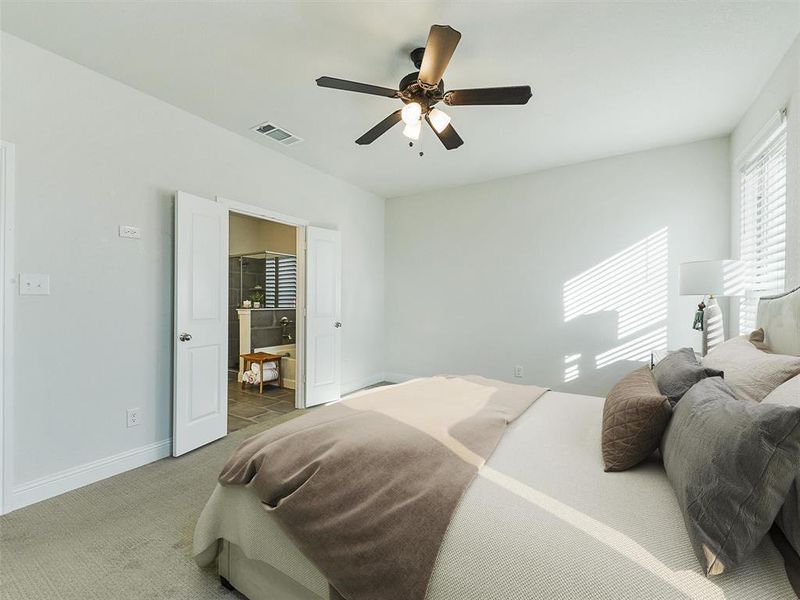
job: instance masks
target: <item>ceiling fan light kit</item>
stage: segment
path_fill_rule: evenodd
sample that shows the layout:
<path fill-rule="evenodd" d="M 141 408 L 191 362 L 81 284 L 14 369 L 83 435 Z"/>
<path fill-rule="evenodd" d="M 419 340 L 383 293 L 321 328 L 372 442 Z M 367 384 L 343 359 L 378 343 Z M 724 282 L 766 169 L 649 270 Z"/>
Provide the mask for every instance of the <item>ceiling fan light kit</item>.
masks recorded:
<path fill-rule="evenodd" d="M 355 141 L 360 145 L 368 145 L 401 121 L 405 124 L 403 135 L 412 140 L 419 139 L 424 118 L 446 149 L 451 150 L 463 145 L 463 141 L 451 124 L 451 116 L 434 106 L 440 102 L 452 106 L 479 105 L 525 105 L 533 95 L 529 85 L 506 87 L 469 89 L 444 91 L 443 75 L 460 40 L 461 34 L 450 26 L 433 25 L 430 30 L 426 46 L 412 51 L 411 58 L 418 71 L 408 74 L 401 80 L 397 90 L 325 76 L 316 79 L 317 86 L 400 99 L 406 105 L 390 115 Z"/>
<path fill-rule="evenodd" d="M 416 121 L 411 123 L 406 124 L 403 131 L 403 135 L 412 140 L 418 140 L 421 132 L 421 120 Z"/>
<path fill-rule="evenodd" d="M 401 114 L 403 122 L 409 125 L 419 122 L 422 114 L 422 108 L 420 104 L 416 102 L 410 102 L 403 107 Z"/>
<path fill-rule="evenodd" d="M 429 119 L 432 126 L 437 133 L 440 133 L 447 127 L 451 120 L 450 116 L 437 108 L 432 108 L 428 114 Z"/>

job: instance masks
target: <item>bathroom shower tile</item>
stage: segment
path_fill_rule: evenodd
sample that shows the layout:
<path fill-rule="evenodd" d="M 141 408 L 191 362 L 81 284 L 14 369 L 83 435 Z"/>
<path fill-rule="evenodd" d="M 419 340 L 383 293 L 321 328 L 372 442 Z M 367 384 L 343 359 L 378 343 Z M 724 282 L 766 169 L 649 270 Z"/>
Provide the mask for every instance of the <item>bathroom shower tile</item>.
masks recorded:
<path fill-rule="evenodd" d="M 276 326 L 275 311 L 271 310 L 267 310 L 265 311 L 254 311 L 251 316 L 251 323 L 253 327 L 269 327 Z"/>
<path fill-rule="evenodd" d="M 265 327 L 257 328 L 253 327 L 251 331 L 251 345 L 255 348 L 259 348 L 280 345 L 282 340 L 280 327 Z"/>
<path fill-rule="evenodd" d="M 249 293 L 252 287 L 259 283 L 263 286 L 263 281 L 260 281 L 257 275 L 252 273 L 244 273 L 242 277 L 242 281 L 243 291 L 246 297 Z"/>
<path fill-rule="evenodd" d="M 245 273 L 261 275 L 263 277 L 265 273 L 266 269 L 266 259 L 248 259 L 244 271 Z"/>

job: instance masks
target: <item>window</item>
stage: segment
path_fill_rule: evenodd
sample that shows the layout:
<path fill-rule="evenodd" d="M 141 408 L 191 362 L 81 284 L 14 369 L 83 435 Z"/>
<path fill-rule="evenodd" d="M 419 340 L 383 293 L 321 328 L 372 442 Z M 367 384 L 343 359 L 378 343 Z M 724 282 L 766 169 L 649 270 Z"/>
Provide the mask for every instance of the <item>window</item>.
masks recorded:
<path fill-rule="evenodd" d="M 739 328 L 740 333 L 747 333 L 755 327 L 757 305 L 759 297 L 782 292 L 784 288 L 786 244 L 786 165 L 787 136 L 785 120 L 744 165 L 740 172 L 741 180 L 741 208 L 740 257 L 746 264 L 745 295 L 740 299 Z"/>
<path fill-rule="evenodd" d="M 296 256 L 279 256 L 277 257 L 268 257 L 266 261 L 265 308 L 296 308 L 297 273 Z"/>

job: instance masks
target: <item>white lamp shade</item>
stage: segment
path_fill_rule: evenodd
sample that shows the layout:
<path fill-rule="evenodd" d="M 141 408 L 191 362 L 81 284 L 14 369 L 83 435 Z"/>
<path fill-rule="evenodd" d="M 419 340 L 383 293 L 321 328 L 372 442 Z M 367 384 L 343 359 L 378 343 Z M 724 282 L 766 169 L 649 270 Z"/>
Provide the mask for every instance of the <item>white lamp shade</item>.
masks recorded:
<path fill-rule="evenodd" d="M 401 117 L 404 123 L 411 125 L 420 120 L 422 111 L 420 103 L 415 102 L 410 102 L 404 106 L 401 112 Z"/>
<path fill-rule="evenodd" d="M 701 295 L 734 296 L 743 295 L 745 279 L 744 262 L 735 260 L 710 260 L 682 263 L 680 267 L 680 295 Z"/>
<path fill-rule="evenodd" d="M 439 133 L 443 132 L 445 128 L 449 125 L 451 118 L 446 113 L 436 108 L 432 108 L 428 114 L 428 117 L 433 128 Z"/>
<path fill-rule="evenodd" d="M 421 121 L 417 119 L 417 121 L 406 125 L 404 128 L 403 133 L 407 138 L 414 140 L 418 140 L 421 132 Z"/>

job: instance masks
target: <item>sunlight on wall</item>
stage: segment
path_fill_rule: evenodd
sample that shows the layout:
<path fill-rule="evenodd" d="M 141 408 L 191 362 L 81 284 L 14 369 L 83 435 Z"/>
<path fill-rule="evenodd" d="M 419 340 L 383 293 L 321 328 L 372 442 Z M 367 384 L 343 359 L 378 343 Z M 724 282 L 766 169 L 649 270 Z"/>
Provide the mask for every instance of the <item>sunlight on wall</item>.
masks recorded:
<path fill-rule="evenodd" d="M 580 376 L 579 364 L 576 363 L 581 357 L 581 353 L 576 353 L 578 354 L 565 355 L 564 360 L 565 365 L 564 374 L 564 382 L 568 382 L 576 379 Z"/>
<path fill-rule="evenodd" d="M 653 350 L 660 350 L 666 348 L 667 340 L 667 334 L 666 325 L 656 330 L 638 337 L 630 341 L 624 343 L 608 351 L 598 354 L 595 358 L 595 362 L 596 368 L 602 368 L 620 360 L 645 361 L 649 360 Z"/>
<path fill-rule="evenodd" d="M 569 322 L 583 316 L 605 312 L 614 312 L 617 316 L 617 340 L 622 343 L 594 356 L 595 368 L 599 369 L 622 360 L 643 361 L 648 359 L 651 351 L 665 349 L 667 345 L 666 325 L 668 294 L 668 228 L 665 227 L 569 280 L 563 285 L 564 322 Z M 564 355 L 564 382 L 574 381 L 580 374 L 578 362 L 582 354 Z"/>
<path fill-rule="evenodd" d="M 724 327 L 721 313 L 708 318 L 706 322 L 707 336 L 707 347 L 710 349 L 718 345 L 724 341 Z"/>

